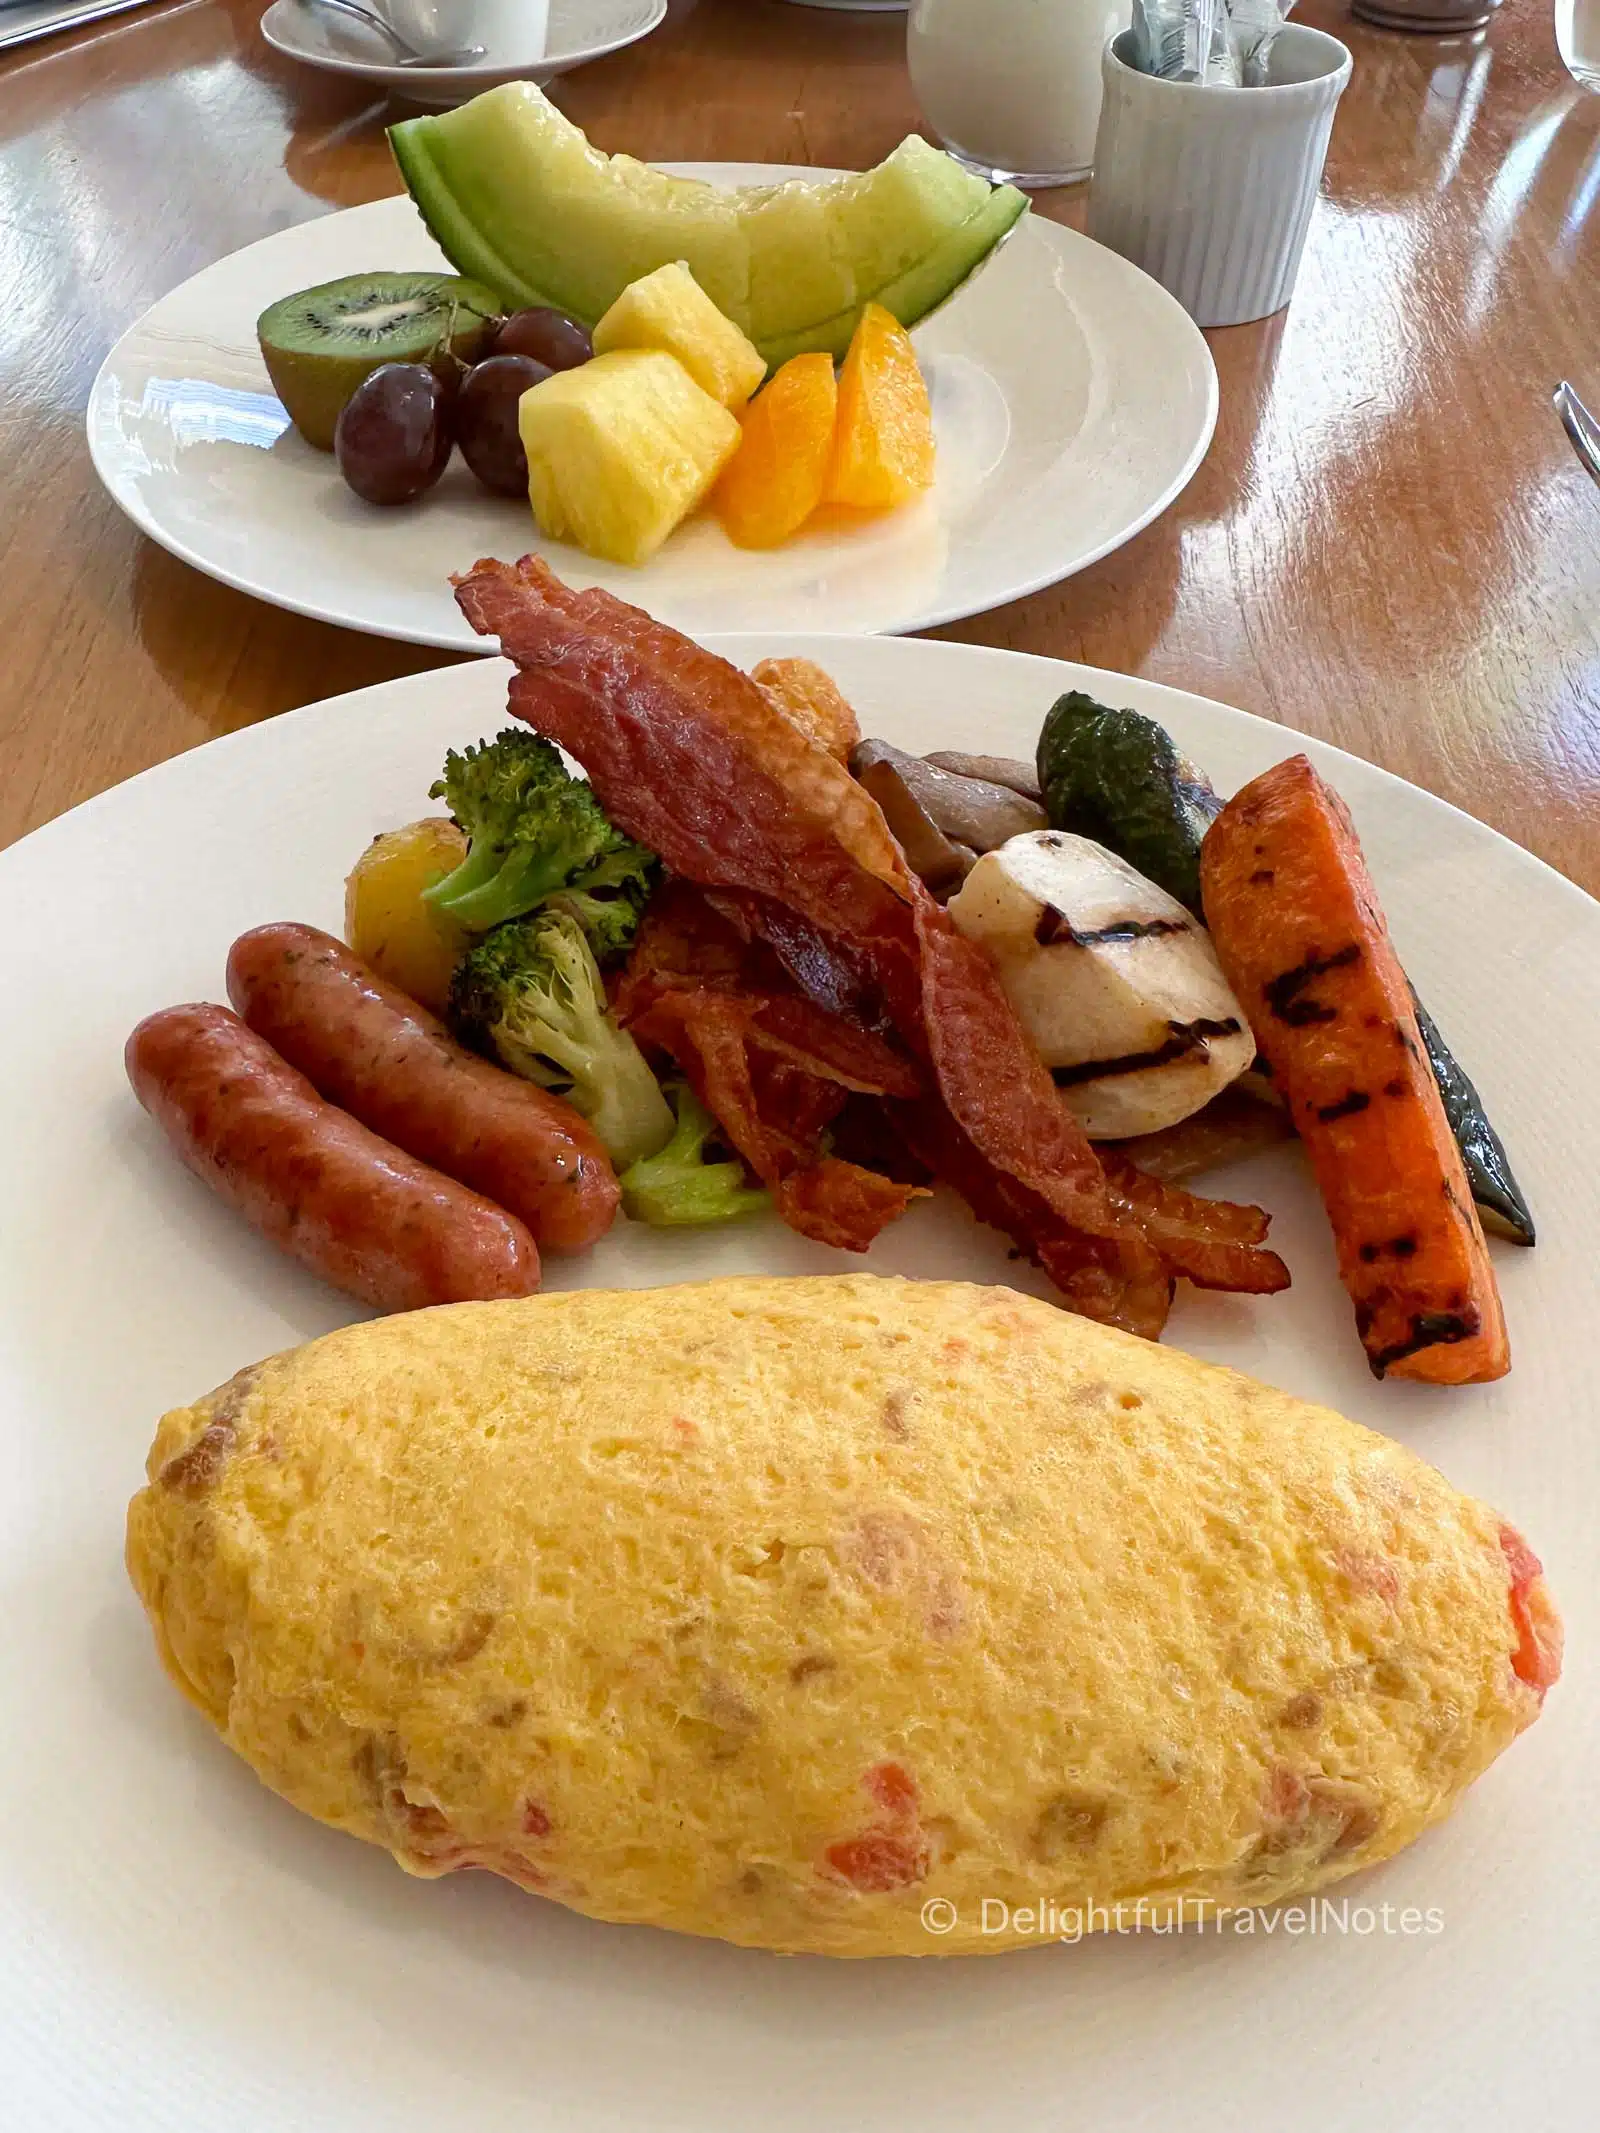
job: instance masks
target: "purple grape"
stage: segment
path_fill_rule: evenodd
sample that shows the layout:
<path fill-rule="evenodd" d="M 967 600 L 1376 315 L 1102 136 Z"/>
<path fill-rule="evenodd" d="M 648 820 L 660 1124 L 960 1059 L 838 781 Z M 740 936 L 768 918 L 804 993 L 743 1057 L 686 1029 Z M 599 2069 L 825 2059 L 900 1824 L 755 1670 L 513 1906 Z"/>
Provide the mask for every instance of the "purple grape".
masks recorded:
<path fill-rule="evenodd" d="M 462 382 L 454 410 L 456 435 L 464 460 L 481 483 L 495 493 L 527 497 L 529 471 L 519 432 L 518 411 L 522 394 L 553 374 L 545 364 L 522 354 L 495 354 L 473 367 Z"/>
<path fill-rule="evenodd" d="M 450 391 L 442 379 L 425 363 L 392 363 L 379 366 L 363 381 L 339 414 L 333 447 L 345 483 L 361 498 L 376 505 L 397 505 L 415 500 L 438 481 L 449 459 L 453 442 L 449 417 Z"/>
<path fill-rule="evenodd" d="M 552 371 L 571 369 L 591 360 L 594 353 L 591 337 L 585 328 L 557 310 L 538 306 L 511 314 L 498 328 L 490 354 L 528 356 Z"/>

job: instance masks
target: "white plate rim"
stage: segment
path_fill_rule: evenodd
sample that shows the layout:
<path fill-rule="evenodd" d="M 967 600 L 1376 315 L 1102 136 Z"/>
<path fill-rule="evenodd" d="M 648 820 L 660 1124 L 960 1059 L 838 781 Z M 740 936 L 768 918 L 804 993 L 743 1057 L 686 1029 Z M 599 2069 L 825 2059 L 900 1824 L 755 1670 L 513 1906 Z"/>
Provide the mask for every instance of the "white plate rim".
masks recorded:
<path fill-rule="evenodd" d="M 1067 676 L 1064 686 L 1085 688 L 1091 694 L 1131 689 L 1135 695 L 1164 700 L 1205 717 L 1219 716 L 1261 736 L 1282 735 L 1286 754 L 1305 747 L 1320 766 L 1352 765 L 1391 791 L 1400 791 L 1533 869 L 1557 892 L 1574 899 L 1574 908 L 1600 909 L 1600 901 L 1538 855 L 1466 809 L 1377 762 L 1271 718 L 1178 685 L 1070 659 L 1006 647 L 896 635 L 895 642 L 927 646 L 938 654 L 985 663 L 998 659 L 1017 663 L 1017 669 Z M 79 802 L 0 849 L 0 884 L 10 855 L 26 849 L 31 852 L 64 828 L 109 807 L 122 794 L 168 775 L 175 765 L 261 745 L 261 736 L 333 714 L 353 715 L 379 698 L 411 691 L 423 696 L 453 670 L 445 666 L 399 676 L 303 704 L 215 736 L 147 766 Z M 767 656 L 806 656 L 825 666 L 862 640 L 853 635 L 814 631 L 707 632 L 696 641 L 741 667 Z M 501 664 L 509 682 L 513 669 L 496 650 L 484 656 Z"/>

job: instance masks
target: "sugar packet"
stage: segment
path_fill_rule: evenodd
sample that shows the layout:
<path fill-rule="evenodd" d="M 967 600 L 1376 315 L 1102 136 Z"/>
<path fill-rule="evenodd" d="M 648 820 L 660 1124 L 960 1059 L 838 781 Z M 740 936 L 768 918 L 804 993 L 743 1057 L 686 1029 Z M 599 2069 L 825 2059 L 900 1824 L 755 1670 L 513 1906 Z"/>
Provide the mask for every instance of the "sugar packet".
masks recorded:
<path fill-rule="evenodd" d="M 1272 43 L 1295 0 L 1133 0 L 1132 63 L 1138 71 L 1182 82 L 1239 87 L 1263 86 L 1267 80 Z"/>

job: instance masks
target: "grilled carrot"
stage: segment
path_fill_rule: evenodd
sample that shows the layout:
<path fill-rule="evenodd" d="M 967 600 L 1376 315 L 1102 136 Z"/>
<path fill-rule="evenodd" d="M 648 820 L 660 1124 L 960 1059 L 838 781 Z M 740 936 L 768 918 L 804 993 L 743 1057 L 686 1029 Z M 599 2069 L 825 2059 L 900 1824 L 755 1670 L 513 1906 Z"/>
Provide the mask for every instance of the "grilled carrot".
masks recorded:
<path fill-rule="evenodd" d="M 1304 1141 L 1334 1232 L 1342 1277 L 1373 1372 L 1446 1385 L 1490 1380 L 1506 1374 L 1511 1360 L 1501 1301 L 1463 1166 L 1424 1050 L 1410 991 L 1394 950 L 1348 811 L 1302 755 L 1255 778 L 1225 808 L 1206 834 L 1200 863 L 1204 910 L 1217 952 Z"/>

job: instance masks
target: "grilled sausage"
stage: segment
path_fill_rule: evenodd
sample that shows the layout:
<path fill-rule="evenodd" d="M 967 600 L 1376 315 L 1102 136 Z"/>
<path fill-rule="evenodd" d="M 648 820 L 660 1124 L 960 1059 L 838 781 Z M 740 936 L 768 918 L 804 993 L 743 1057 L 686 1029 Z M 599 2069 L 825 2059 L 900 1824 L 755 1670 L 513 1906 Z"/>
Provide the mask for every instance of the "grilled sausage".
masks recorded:
<path fill-rule="evenodd" d="M 321 1094 L 409 1153 L 505 1207 L 527 1224 L 542 1249 L 578 1253 L 595 1243 L 615 1219 L 621 1192 L 603 1146 L 583 1119 L 559 1099 L 462 1049 L 436 1017 L 380 978 L 341 942 L 309 926 L 284 923 L 259 927 L 237 940 L 228 958 L 227 991 L 241 1018 L 308 1078 Z"/>
<path fill-rule="evenodd" d="M 331 1285 L 383 1311 L 405 1311 L 428 1305 L 529 1295 L 539 1287 L 538 1247 L 522 1222 L 391 1145 L 330 1104 L 262 1039 L 220 1005 L 196 1004 L 169 1008 L 142 1021 L 128 1040 L 124 1059 L 133 1090 L 189 1169 L 273 1243 Z"/>

